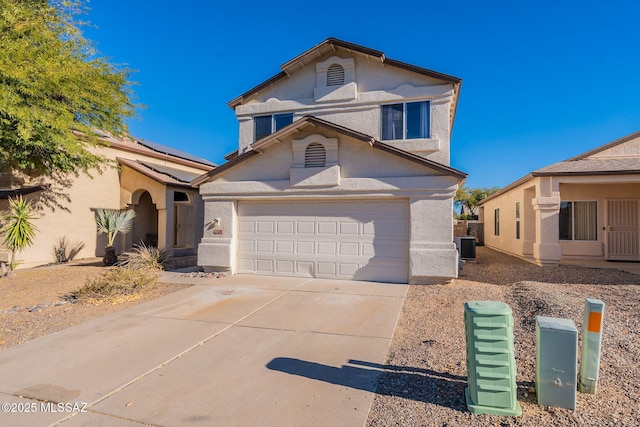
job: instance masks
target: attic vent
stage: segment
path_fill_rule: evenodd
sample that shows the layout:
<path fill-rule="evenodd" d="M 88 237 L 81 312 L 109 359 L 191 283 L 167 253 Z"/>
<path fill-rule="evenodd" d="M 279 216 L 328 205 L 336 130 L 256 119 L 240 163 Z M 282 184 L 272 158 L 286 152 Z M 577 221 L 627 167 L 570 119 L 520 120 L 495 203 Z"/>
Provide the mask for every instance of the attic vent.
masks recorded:
<path fill-rule="evenodd" d="M 337 64 L 332 64 L 327 71 L 327 86 L 334 86 L 343 85 L 345 80 L 345 70 L 341 65 Z"/>
<path fill-rule="evenodd" d="M 322 144 L 314 142 L 310 144 L 306 147 L 305 154 L 305 168 L 324 167 L 326 163 L 326 152 L 325 148 Z"/>

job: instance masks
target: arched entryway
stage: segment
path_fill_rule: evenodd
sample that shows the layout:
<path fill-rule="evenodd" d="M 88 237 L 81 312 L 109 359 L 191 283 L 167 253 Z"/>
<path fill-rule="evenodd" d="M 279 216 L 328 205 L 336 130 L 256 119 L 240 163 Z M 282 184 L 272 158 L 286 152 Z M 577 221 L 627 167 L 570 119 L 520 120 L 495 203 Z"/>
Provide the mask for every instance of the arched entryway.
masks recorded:
<path fill-rule="evenodd" d="M 134 207 L 136 214 L 132 229 L 132 243 L 135 244 L 142 242 L 146 245 L 158 247 L 158 212 L 149 192 L 145 190 L 140 196 L 138 202 Z"/>

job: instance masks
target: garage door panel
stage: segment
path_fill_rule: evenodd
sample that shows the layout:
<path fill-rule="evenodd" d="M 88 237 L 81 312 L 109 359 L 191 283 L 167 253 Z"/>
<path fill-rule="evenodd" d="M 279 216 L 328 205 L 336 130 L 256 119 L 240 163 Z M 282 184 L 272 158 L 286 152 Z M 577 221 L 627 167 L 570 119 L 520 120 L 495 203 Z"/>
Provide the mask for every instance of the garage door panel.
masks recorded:
<path fill-rule="evenodd" d="M 277 224 L 277 231 L 279 234 L 290 233 L 288 234 L 293 234 L 295 229 L 295 222 L 293 221 L 278 221 Z"/>
<path fill-rule="evenodd" d="M 332 262 L 318 262 L 317 265 L 317 272 L 319 277 L 324 276 L 335 276 L 337 272 L 336 264 Z"/>
<path fill-rule="evenodd" d="M 276 253 L 281 254 L 293 254 L 294 252 L 295 242 L 291 241 L 277 241 L 276 244 Z"/>
<path fill-rule="evenodd" d="M 271 260 L 258 259 L 257 261 L 256 259 L 256 269 L 258 272 L 271 273 L 275 272 L 274 267 L 274 262 L 275 261 Z"/>
<path fill-rule="evenodd" d="M 257 241 L 256 244 L 256 252 L 261 253 L 273 253 L 274 251 L 274 241 Z"/>
<path fill-rule="evenodd" d="M 340 234 L 345 235 L 359 235 L 360 233 L 360 224 L 357 222 L 351 222 L 341 221 L 340 224 Z"/>
<path fill-rule="evenodd" d="M 276 261 L 275 265 L 276 267 L 276 272 L 282 274 L 288 274 L 293 273 L 295 272 L 294 267 L 294 262 L 292 261 Z"/>
<path fill-rule="evenodd" d="M 257 233 L 261 233 L 272 234 L 274 233 L 274 223 L 271 221 L 267 222 L 263 221 L 258 221 L 257 226 Z"/>
<path fill-rule="evenodd" d="M 238 267 L 239 271 L 253 271 L 257 268 L 255 268 L 255 263 L 253 259 L 249 259 L 243 258 L 245 259 L 239 259 L 238 262 Z"/>
<path fill-rule="evenodd" d="M 314 253 L 315 247 L 315 242 L 296 242 L 296 253 L 306 255 L 306 254 L 311 255 L 315 254 Z"/>
<path fill-rule="evenodd" d="M 255 241 L 251 240 L 239 240 L 238 245 L 238 251 L 241 252 L 247 252 L 251 253 L 255 251 L 255 247 L 254 245 Z"/>
<path fill-rule="evenodd" d="M 318 242 L 317 247 L 317 254 L 322 255 L 337 255 L 337 243 L 335 242 Z"/>
<path fill-rule="evenodd" d="M 313 202 L 279 203 L 238 203 L 239 225 L 238 272 L 243 273 L 273 274 L 317 277 L 406 282 L 408 274 L 408 248 L 409 234 L 407 201 L 391 201 Z"/>
<path fill-rule="evenodd" d="M 334 235 L 338 234 L 338 226 L 337 222 L 333 221 L 329 222 L 325 221 L 318 221 L 318 234 L 327 234 Z"/>
<path fill-rule="evenodd" d="M 239 221 L 238 228 L 240 233 L 253 233 L 255 230 L 255 223 L 252 221 Z"/>
<path fill-rule="evenodd" d="M 298 234 L 315 234 L 315 222 L 311 221 L 298 221 L 296 225 L 296 230 Z"/>
<path fill-rule="evenodd" d="M 312 274 L 314 270 L 314 263 L 309 261 L 299 261 L 295 262 L 295 269 L 296 275 L 304 277 L 312 277 Z"/>
<path fill-rule="evenodd" d="M 358 243 L 340 243 L 339 246 L 339 255 L 348 256 L 357 256 L 361 255 L 361 245 Z"/>

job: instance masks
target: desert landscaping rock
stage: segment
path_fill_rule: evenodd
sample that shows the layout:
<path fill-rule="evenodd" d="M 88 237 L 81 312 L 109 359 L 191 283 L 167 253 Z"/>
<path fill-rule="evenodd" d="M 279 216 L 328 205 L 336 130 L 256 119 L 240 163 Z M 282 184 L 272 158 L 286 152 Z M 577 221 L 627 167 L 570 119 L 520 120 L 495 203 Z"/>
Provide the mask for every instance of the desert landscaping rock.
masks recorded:
<path fill-rule="evenodd" d="M 450 284 L 430 286 L 411 286 L 407 296 L 367 422 L 369 426 L 640 426 L 640 345 L 640 276 L 611 269 L 597 269 L 567 266 L 542 268 L 483 247 L 478 247 L 478 263 L 466 263 L 462 276 Z M 582 333 L 585 297 L 598 298 L 605 302 L 603 344 L 598 391 L 596 396 L 578 393 L 576 411 L 537 405 L 535 390 L 535 315 L 570 318 Z M 464 303 L 470 300 L 498 300 L 508 303 L 513 310 L 515 325 L 514 334 L 517 370 L 518 399 L 523 409 L 522 417 L 506 417 L 472 414 L 467 411 L 464 393 L 467 382 L 463 312 Z"/>

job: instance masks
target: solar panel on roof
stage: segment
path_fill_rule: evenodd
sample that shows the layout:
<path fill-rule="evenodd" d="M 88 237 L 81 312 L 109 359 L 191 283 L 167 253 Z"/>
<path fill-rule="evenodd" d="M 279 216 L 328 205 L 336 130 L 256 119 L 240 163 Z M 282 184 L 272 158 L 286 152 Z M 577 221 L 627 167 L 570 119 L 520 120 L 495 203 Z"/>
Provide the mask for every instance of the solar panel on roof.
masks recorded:
<path fill-rule="evenodd" d="M 166 166 L 142 161 L 138 161 L 138 163 L 156 172 L 170 177 L 176 180 L 181 182 L 188 183 L 201 175 L 197 173 L 189 172 L 174 168 Z"/>
<path fill-rule="evenodd" d="M 154 151 L 161 153 L 188 160 L 207 165 L 212 166 L 216 166 L 215 164 L 203 158 L 198 157 L 186 152 L 159 144 L 152 142 L 137 139 L 137 142 L 142 145 Z"/>

